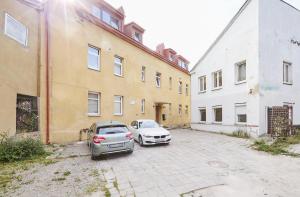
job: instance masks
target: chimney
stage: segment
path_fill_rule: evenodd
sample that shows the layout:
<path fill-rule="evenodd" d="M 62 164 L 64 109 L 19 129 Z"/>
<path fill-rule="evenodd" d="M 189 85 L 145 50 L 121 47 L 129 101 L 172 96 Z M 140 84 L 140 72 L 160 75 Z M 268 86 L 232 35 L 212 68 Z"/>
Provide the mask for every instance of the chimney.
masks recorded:
<path fill-rule="evenodd" d="M 160 43 L 162 44 L 157 45 L 156 50 L 156 52 L 163 56 L 164 56 L 164 51 L 165 47 L 164 43 Z"/>

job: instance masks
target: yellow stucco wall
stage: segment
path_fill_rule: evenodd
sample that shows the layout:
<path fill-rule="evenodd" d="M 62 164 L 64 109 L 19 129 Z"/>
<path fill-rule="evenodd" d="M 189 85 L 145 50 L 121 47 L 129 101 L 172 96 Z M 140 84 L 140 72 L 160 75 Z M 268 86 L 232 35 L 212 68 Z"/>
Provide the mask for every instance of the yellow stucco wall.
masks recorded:
<path fill-rule="evenodd" d="M 167 126 L 189 124 L 190 120 L 190 93 L 185 95 L 185 85 L 190 85 L 190 76 L 172 67 L 166 63 L 154 57 L 97 26 L 79 18 L 72 8 L 66 6 L 60 1 L 54 0 L 50 7 L 50 68 L 51 74 L 50 91 L 51 95 L 50 102 L 51 115 L 50 120 L 50 142 L 63 142 L 79 140 L 79 130 L 90 126 L 94 122 L 102 120 L 118 120 L 128 124 L 135 119 L 155 119 L 155 108 L 153 107 L 155 102 L 161 102 L 172 103 L 172 110 L 169 112 L 169 105 L 164 105 L 163 111 L 167 116 L 167 120 L 161 123 Z M 88 111 L 88 91 L 98 92 L 101 93 L 101 115 L 97 117 L 89 117 L 87 113 Z M 88 43 L 101 49 L 101 67 L 100 71 L 95 71 L 87 68 L 88 50 Z M 113 115 L 113 99 L 114 95 L 120 95 L 124 97 L 123 112 L 123 116 L 117 116 Z M 113 75 L 114 61 L 115 54 L 124 58 L 123 65 L 123 78 Z M 155 84 L 155 73 L 159 71 L 162 75 L 162 88 L 157 88 Z M 146 82 L 141 82 L 141 67 L 146 66 Z M 146 107 L 144 115 L 141 113 L 141 99 L 146 99 Z M 183 83 L 183 94 L 178 94 L 178 83 L 180 79 Z M 169 77 L 172 77 L 173 81 L 172 90 L 169 89 Z M 178 105 L 182 103 L 182 116 L 178 112 Z M 185 115 L 185 105 L 189 106 L 189 111 Z M 41 107 L 45 107 L 42 103 Z"/>
<path fill-rule="evenodd" d="M 0 113 L 0 131 L 9 131 L 9 135 L 14 135 L 16 131 L 16 104 L 17 94 L 21 94 L 33 96 L 37 96 L 38 92 L 38 42 L 39 15 L 38 11 L 15 0 L 1 0 L 0 3 L 0 100 L 1 104 Z M 6 35 L 4 34 L 5 12 L 20 22 L 28 28 L 28 45 L 24 46 Z"/>

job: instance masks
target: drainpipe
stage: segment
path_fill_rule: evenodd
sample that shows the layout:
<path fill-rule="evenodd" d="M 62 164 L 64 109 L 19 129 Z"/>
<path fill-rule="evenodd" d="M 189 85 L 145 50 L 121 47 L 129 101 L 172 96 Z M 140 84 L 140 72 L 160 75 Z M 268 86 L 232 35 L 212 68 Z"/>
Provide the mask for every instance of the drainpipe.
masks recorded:
<path fill-rule="evenodd" d="M 49 18 L 48 14 L 49 6 L 49 1 L 47 1 L 45 5 L 45 41 L 46 55 L 45 53 L 46 63 L 45 67 L 46 71 L 46 109 L 46 144 L 50 144 L 49 125 L 50 107 L 49 88 L 49 42 L 50 38 L 49 29 Z"/>

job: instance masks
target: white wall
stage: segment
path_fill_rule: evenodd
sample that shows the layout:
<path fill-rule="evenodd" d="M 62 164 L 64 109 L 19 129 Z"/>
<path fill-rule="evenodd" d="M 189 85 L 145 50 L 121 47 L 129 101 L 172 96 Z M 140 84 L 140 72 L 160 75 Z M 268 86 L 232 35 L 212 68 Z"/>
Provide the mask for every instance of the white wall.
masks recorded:
<path fill-rule="evenodd" d="M 300 47 L 291 43 L 291 38 L 300 41 L 300 12 L 294 8 L 279 0 L 260 0 L 260 7 L 259 14 L 260 22 L 259 26 L 260 46 L 259 50 L 260 58 L 260 87 L 259 85 L 261 99 L 260 100 L 260 126 L 266 130 L 265 106 L 275 106 L 277 105 L 282 106 L 284 102 L 288 102 L 295 103 L 294 108 L 294 124 L 300 125 Z M 283 85 L 283 61 L 291 62 L 293 66 L 293 85 Z"/>
<path fill-rule="evenodd" d="M 199 64 L 192 73 L 191 84 L 191 95 L 192 101 L 191 105 L 192 121 L 191 127 L 195 129 L 222 132 L 231 132 L 242 127 L 235 124 L 235 103 L 247 102 L 248 125 L 252 125 L 248 128 L 253 132 L 254 136 L 258 134 L 259 115 L 259 100 L 258 83 L 259 79 L 258 68 L 258 33 L 259 35 L 258 24 L 258 4 L 259 0 L 252 0 L 246 9 L 241 14 L 233 24 L 207 55 Z M 239 85 L 235 85 L 235 63 L 245 60 L 247 63 L 247 82 Z M 212 91 L 212 72 L 219 70 L 222 69 L 223 73 L 223 88 L 220 90 Z M 223 121 L 222 125 L 217 125 L 213 124 L 213 115 L 212 107 L 216 105 L 223 105 Z M 207 92 L 198 94 L 198 77 L 203 75 L 206 75 L 207 79 Z M 207 115 L 207 124 L 199 124 L 200 118 L 198 107 L 206 107 Z M 253 89 L 253 94 L 249 94 L 249 89 Z"/>

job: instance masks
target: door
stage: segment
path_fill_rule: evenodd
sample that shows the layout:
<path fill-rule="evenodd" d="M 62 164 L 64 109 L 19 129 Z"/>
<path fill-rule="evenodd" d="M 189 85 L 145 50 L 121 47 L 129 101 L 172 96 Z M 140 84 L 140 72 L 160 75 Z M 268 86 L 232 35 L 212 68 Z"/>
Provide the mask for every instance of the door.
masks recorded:
<path fill-rule="evenodd" d="M 156 110 L 155 114 L 156 112 L 156 122 L 160 124 L 161 110 L 161 105 L 156 105 L 155 110 Z"/>

